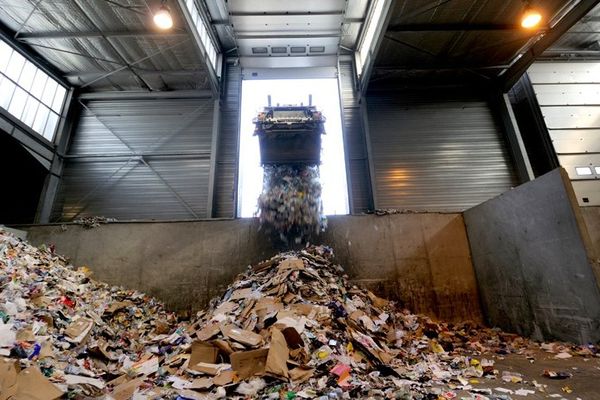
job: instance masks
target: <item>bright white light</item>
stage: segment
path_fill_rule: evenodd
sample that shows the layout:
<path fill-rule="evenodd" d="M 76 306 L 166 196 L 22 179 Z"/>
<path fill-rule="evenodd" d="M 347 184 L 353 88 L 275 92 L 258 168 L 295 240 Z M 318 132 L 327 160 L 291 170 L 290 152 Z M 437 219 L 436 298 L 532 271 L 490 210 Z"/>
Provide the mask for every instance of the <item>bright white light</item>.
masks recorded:
<path fill-rule="evenodd" d="M 155 14 L 153 18 L 154 22 L 159 28 L 164 30 L 172 28 L 173 22 L 170 12 L 167 7 L 161 6 L 159 10 Z"/>
<path fill-rule="evenodd" d="M 383 16 L 384 6 L 384 0 L 375 0 L 375 3 L 372 5 L 373 11 L 367 25 L 365 33 L 359 46 L 358 54 L 359 56 L 359 61 L 357 65 L 357 71 L 358 75 L 361 75 L 363 67 L 367 61 L 368 56 L 375 39 L 375 35 L 377 27 L 380 26 Z"/>
<path fill-rule="evenodd" d="M 240 155 L 238 193 L 238 215 L 243 218 L 253 217 L 257 210 L 257 199 L 262 189 L 263 170 L 260 164 L 260 152 L 258 138 L 253 136 L 254 128 L 252 120 L 263 107 L 267 105 L 267 96 L 272 95 L 272 105 L 281 104 L 308 104 L 309 93 L 313 95 L 313 102 L 326 118 L 325 129 L 326 134 L 322 136 L 322 145 L 320 173 L 323 189 L 322 196 L 325 215 L 349 214 L 348 195 L 338 87 L 336 79 L 296 79 L 294 80 L 243 80 L 242 85 L 242 100 L 240 130 Z"/>
<path fill-rule="evenodd" d="M 542 16 L 539 11 L 529 8 L 524 11 L 522 18 L 521 23 L 522 28 L 531 29 L 535 27 L 541 22 L 542 18 Z"/>

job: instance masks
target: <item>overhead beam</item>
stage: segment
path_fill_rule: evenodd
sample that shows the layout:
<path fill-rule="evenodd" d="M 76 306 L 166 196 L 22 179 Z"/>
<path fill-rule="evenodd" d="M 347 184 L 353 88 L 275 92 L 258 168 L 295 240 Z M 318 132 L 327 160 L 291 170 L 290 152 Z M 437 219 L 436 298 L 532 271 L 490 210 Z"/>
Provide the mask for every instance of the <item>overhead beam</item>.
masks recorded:
<path fill-rule="evenodd" d="M 234 25 L 234 23 L 230 20 L 226 19 L 223 19 L 219 20 L 213 20 L 211 21 L 211 25 Z M 342 22 L 346 24 L 355 23 L 362 23 L 366 20 L 363 18 L 344 18 Z M 284 16 L 288 16 L 291 14 L 287 14 Z M 262 14 L 260 14 L 260 16 L 265 16 Z M 308 14 L 311 15 L 315 15 L 314 13 L 312 14 Z M 267 15 L 270 16 L 274 16 L 272 15 Z"/>
<path fill-rule="evenodd" d="M 243 17 L 266 16 L 281 16 L 285 17 L 290 16 L 328 16 L 343 15 L 345 10 L 332 10 L 334 11 L 304 12 L 295 12 L 291 11 L 279 12 L 230 12 L 229 15 L 235 17 L 239 16 Z"/>
<path fill-rule="evenodd" d="M 533 63 L 554 43 L 573 26 L 585 16 L 600 3 L 600 0 L 581 0 L 577 5 L 551 28 L 547 30 L 543 36 L 529 47 L 526 52 L 519 57 L 509 68 L 499 75 L 500 82 L 503 90 L 506 92 L 511 89 L 514 85 Z"/>
<path fill-rule="evenodd" d="M 489 23 L 485 24 L 459 23 L 453 23 L 431 24 L 425 23 L 423 24 L 399 24 L 389 25 L 387 29 L 388 32 L 426 32 L 449 31 L 512 31 L 517 30 L 524 31 L 519 25 L 511 24 L 495 24 Z"/>
<path fill-rule="evenodd" d="M 24 32 L 18 36 L 18 40 L 23 41 L 29 41 L 51 39 L 62 39 L 85 38 L 103 38 L 110 37 L 133 38 L 137 37 L 150 38 L 174 38 L 187 36 L 188 34 L 183 31 L 161 32 L 157 32 L 145 30 L 131 31 L 82 31 L 78 32 L 56 31 Z"/>
<path fill-rule="evenodd" d="M 152 71 L 148 70 L 140 69 L 134 66 L 137 73 L 146 76 L 187 76 L 199 74 L 206 74 L 206 70 L 156 70 Z M 85 81 L 93 79 L 106 74 L 108 71 L 89 71 L 81 72 L 70 72 L 63 75 L 68 79 L 80 79 Z M 123 70 L 111 76 L 129 75 L 129 70 Z"/>
<path fill-rule="evenodd" d="M 79 96 L 79 100 L 85 101 L 94 100 L 121 100 L 125 99 L 129 100 L 136 99 L 144 100 L 149 99 L 200 99 L 212 98 L 212 92 L 209 90 L 177 90 L 175 91 L 113 91 L 95 92 L 83 93 Z"/>
<path fill-rule="evenodd" d="M 236 35 L 236 38 L 240 40 L 257 39 L 304 39 L 327 38 L 340 38 L 340 32 L 323 33 L 305 34 L 285 34 L 274 32 L 273 33 L 263 34 L 248 34 L 240 33 Z"/>

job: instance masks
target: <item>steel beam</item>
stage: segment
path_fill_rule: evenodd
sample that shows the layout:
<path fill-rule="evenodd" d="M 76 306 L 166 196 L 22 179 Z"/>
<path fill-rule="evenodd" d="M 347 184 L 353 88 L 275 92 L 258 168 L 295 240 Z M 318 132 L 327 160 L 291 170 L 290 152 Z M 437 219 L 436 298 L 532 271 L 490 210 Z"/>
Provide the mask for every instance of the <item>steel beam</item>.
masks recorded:
<path fill-rule="evenodd" d="M 137 79 L 140 84 L 145 87 L 149 90 L 153 90 L 149 83 L 136 73 L 134 69 L 130 67 L 130 63 L 118 48 L 118 47 L 114 45 L 108 37 L 102 35 L 102 36 L 113 50 L 114 50 L 118 57 L 126 64 L 126 68 L 128 68 Z M 81 12 L 97 31 L 101 31 L 99 26 L 80 3 L 80 0 L 73 0 L 73 2 Z"/>
<path fill-rule="evenodd" d="M 141 69 L 133 66 L 139 74 L 150 77 L 169 76 L 184 77 L 188 77 L 191 75 L 195 75 L 199 74 L 206 75 L 206 70 L 153 70 L 153 71 Z M 79 71 L 77 72 L 69 72 L 64 75 L 66 79 L 74 79 L 86 81 L 95 79 L 106 74 L 106 71 Z M 117 75 L 129 74 L 129 71 L 124 70 L 112 75 Z"/>
<path fill-rule="evenodd" d="M 376 56 L 378 52 L 384 37 L 391 18 L 393 2 L 392 0 L 385 0 L 385 3 L 383 7 L 383 17 L 375 31 L 375 40 L 368 52 L 368 58 L 363 67 L 359 82 L 359 90 L 361 95 L 365 95 L 374 66 Z M 363 26 L 363 36 L 367 27 Z M 367 19 L 368 21 L 373 17 L 370 14 Z M 369 13 L 372 14 L 372 9 Z"/>
<path fill-rule="evenodd" d="M 389 25 L 387 29 L 388 32 L 426 32 L 449 31 L 512 31 L 517 30 L 524 31 L 519 25 L 511 24 L 491 24 L 493 23 L 483 24 L 457 23 L 431 24 L 424 23 L 422 24 L 397 24 Z"/>
<path fill-rule="evenodd" d="M 79 95 L 79 99 L 87 101 L 90 100 L 129 100 L 168 99 L 206 99 L 212 97 L 212 92 L 208 90 L 179 90 L 175 91 L 117 91 L 95 92 L 83 93 Z"/>
<path fill-rule="evenodd" d="M 508 95 L 498 91 L 492 99 L 500 115 L 506 136 L 512 153 L 520 183 L 524 183 L 532 180 L 535 178 L 524 143 Z"/>
<path fill-rule="evenodd" d="M 566 32 L 599 4 L 600 0 L 582 0 L 577 4 L 539 39 L 535 42 L 517 59 L 513 63 L 511 67 L 501 73 L 498 77 L 502 88 L 505 92 L 511 89 L 514 85 L 533 63 L 547 49 L 561 37 Z"/>
<path fill-rule="evenodd" d="M 207 217 L 212 219 L 213 215 L 215 186 L 216 184 L 216 161 L 218 149 L 220 126 L 220 99 L 214 100 L 212 134 L 211 143 L 210 160 L 209 175 L 207 209 Z"/>
<path fill-rule="evenodd" d="M 345 10 L 332 10 L 334 11 L 304 12 L 293 12 L 293 11 L 275 12 L 230 12 L 229 15 L 235 17 L 239 16 L 242 17 L 250 17 L 279 16 L 283 17 L 294 16 L 303 16 L 307 17 L 314 16 L 328 16 L 343 15 L 345 12 Z"/>
<path fill-rule="evenodd" d="M 159 50 L 150 54 L 127 65 L 124 65 L 97 78 L 80 86 L 80 89 L 87 87 L 99 81 L 119 72 L 132 67 L 142 62 L 166 51 L 177 47 L 187 42 L 188 38 L 182 40 L 175 44 Z"/>
<path fill-rule="evenodd" d="M 77 32 L 57 31 L 24 32 L 19 35 L 18 40 L 23 41 L 30 41 L 52 39 L 94 38 L 105 38 L 109 37 L 130 38 L 138 37 L 159 39 L 162 38 L 171 38 L 184 37 L 188 35 L 186 32 L 181 31 L 159 32 L 144 30 L 139 30 L 135 31 L 83 31 Z"/>

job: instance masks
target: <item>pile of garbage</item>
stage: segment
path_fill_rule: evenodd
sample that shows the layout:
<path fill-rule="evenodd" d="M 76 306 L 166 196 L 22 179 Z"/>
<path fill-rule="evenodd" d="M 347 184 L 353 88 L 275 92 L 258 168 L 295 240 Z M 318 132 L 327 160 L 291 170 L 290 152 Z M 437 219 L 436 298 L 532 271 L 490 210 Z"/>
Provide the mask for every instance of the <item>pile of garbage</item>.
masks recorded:
<path fill-rule="evenodd" d="M 119 400 L 134 399 L 323 399 L 456 399 L 455 389 L 471 392 L 469 399 L 506 399 L 506 395 L 483 391 L 473 386 L 474 379 L 499 375 L 493 361 L 477 356 L 484 352 L 503 354 L 522 352 L 539 346 L 515 335 L 476 326 L 472 323 L 446 324 L 398 308 L 392 303 L 349 283 L 342 267 L 333 263 L 333 250 L 324 246 L 311 246 L 300 251 L 283 253 L 251 267 L 231 284 L 221 298 L 215 299 L 191 321 L 179 321 L 155 300 L 138 292 L 110 286 L 94 281 L 85 267 L 75 268 L 51 251 L 36 248 L 0 230 L 0 356 L 0 399 L 34 399 L 38 400 L 103 398 Z M 560 347 L 561 351 L 592 356 L 599 350 L 594 347 Z"/>
<path fill-rule="evenodd" d="M 264 165 L 264 171 L 263 190 L 258 199 L 259 219 L 261 224 L 278 234 L 281 241 L 285 243 L 297 243 L 306 242 L 313 234 L 317 234 L 326 228 L 326 219 L 323 214 L 318 166 L 302 165 Z"/>

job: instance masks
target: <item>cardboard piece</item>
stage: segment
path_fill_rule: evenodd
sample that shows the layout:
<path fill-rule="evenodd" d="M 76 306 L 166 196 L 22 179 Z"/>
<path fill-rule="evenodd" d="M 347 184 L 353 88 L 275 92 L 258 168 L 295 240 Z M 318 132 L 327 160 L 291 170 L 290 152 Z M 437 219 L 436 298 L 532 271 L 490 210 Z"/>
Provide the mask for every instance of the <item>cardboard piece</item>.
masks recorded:
<path fill-rule="evenodd" d="M 263 340 L 262 336 L 253 332 L 241 329 L 233 325 L 227 325 L 220 328 L 223 335 L 233 340 L 243 344 L 251 347 L 255 347 L 261 344 Z"/>
<path fill-rule="evenodd" d="M 77 343 L 81 343 L 87 336 L 91 330 L 95 322 L 89 318 L 83 317 L 75 320 L 67 328 L 64 333 L 69 337 L 71 342 Z"/>
<path fill-rule="evenodd" d="M 52 400 L 60 398 L 63 394 L 61 390 L 49 381 L 40 371 L 37 367 L 30 367 L 20 372 L 17 377 L 17 392 L 14 398 L 21 400 Z"/>
<path fill-rule="evenodd" d="M 130 369 L 136 375 L 142 375 L 146 376 L 157 372 L 159 368 L 159 360 L 156 356 L 148 359 L 143 359 L 133 364 Z M 125 372 L 127 371 L 122 371 Z"/>
<path fill-rule="evenodd" d="M 289 369 L 289 374 L 290 378 L 294 384 L 297 384 L 302 383 L 310 379 L 314 374 L 315 369 L 310 368 L 296 367 L 290 370 Z"/>
<path fill-rule="evenodd" d="M 209 375 L 214 376 L 218 375 L 221 371 L 225 370 L 231 367 L 231 365 L 222 363 L 220 364 L 199 362 L 194 365 L 194 371 L 200 372 Z"/>
<path fill-rule="evenodd" d="M 272 330 L 271 342 L 268 354 L 265 368 L 265 372 L 279 377 L 288 378 L 289 376 L 287 365 L 287 361 L 289 357 L 289 350 L 284 335 L 277 328 Z"/>
<path fill-rule="evenodd" d="M 195 370 L 199 370 L 195 367 L 199 363 L 205 363 L 212 364 L 216 363 L 219 349 L 210 343 L 197 341 L 192 343 L 192 350 L 188 369 Z"/>
<path fill-rule="evenodd" d="M 226 354 L 229 355 L 234 352 L 234 350 L 227 341 L 219 339 L 217 339 L 212 341 L 213 344 L 220 350 Z"/>
<path fill-rule="evenodd" d="M 236 376 L 234 371 L 232 370 L 225 370 L 227 371 L 223 371 L 215 377 L 213 379 L 214 384 L 218 386 L 224 386 L 229 384 L 233 382 L 235 377 Z"/>
<path fill-rule="evenodd" d="M 107 306 L 108 307 L 104 310 L 104 314 L 112 314 L 119 310 L 124 308 L 133 306 L 134 305 L 132 302 L 128 301 L 123 301 L 125 302 L 114 302 Z"/>
<path fill-rule="evenodd" d="M 291 257 L 281 261 L 278 267 L 279 272 L 280 271 L 291 270 L 303 270 L 304 268 L 304 262 L 300 259 L 295 257 Z"/>
<path fill-rule="evenodd" d="M 188 389 L 202 390 L 206 390 L 213 386 L 213 378 L 207 377 L 202 377 L 200 378 L 194 379 L 188 387 Z"/>
<path fill-rule="evenodd" d="M 138 379 L 131 380 L 121 384 L 115 387 L 111 395 L 115 400 L 129 400 L 133 395 L 136 389 L 143 384 L 143 378 L 136 378 Z"/>
<path fill-rule="evenodd" d="M 20 330 L 17 334 L 16 336 L 16 340 L 19 341 L 35 342 L 37 340 L 36 339 L 32 331 L 31 327 L 28 327 L 28 328 Z"/>
<path fill-rule="evenodd" d="M 200 341 L 207 341 L 215 336 L 220 332 L 220 328 L 218 324 L 211 324 L 213 325 L 208 325 L 206 326 L 202 329 L 196 332 L 196 335 Z"/>
<path fill-rule="evenodd" d="M 296 329 L 292 327 L 287 327 L 281 331 L 286 341 L 287 345 L 289 349 L 297 349 L 303 347 L 304 343 L 300 335 Z"/>
<path fill-rule="evenodd" d="M 232 365 L 232 369 L 236 372 L 238 377 L 242 380 L 255 375 L 259 376 L 264 374 L 269 349 L 259 349 L 257 350 L 239 352 L 235 352 L 230 355 L 230 360 Z"/>
<path fill-rule="evenodd" d="M 236 300 L 248 298 L 251 296 L 253 291 L 252 288 L 242 288 L 244 289 L 239 289 L 234 291 L 231 296 L 229 300 Z"/>
<path fill-rule="evenodd" d="M 16 395 L 17 391 L 17 378 L 18 374 L 17 363 L 15 360 L 0 358 L 0 400 L 6 400 Z"/>

